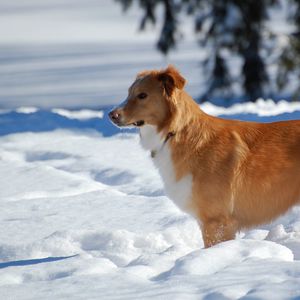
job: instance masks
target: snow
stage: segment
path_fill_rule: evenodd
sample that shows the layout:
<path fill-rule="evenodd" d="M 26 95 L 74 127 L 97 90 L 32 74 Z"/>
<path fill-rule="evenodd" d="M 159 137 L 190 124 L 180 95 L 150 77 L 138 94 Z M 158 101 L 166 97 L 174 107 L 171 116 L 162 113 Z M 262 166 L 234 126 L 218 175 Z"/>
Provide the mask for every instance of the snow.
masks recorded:
<path fill-rule="evenodd" d="M 82 109 L 100 107 L 119 103 L 126 98 L 126 91 L 138 72 L 144 69 L 165 67 L 169 63 L 175 63 L 185 75 L 189 74 L 189 91 L 196 96 L 204 82 L 200 75 L 199 63 L 195 63 L 195 58 L 200 61 L 205 55 L 205 51 L 199 50 L 198 43 L 194 40 L 192 24 L 188 22 L 181 26 L 181 31 L 186 31 L 185 38 L 178 44 L 178 51 L 171 53 L 167 58 L 156 51 L 155 46 L 159 26 L 152 27 L 142 33 L 138 31 L 140 16 L 141 12 L 137 6 L 124 14 L 119 4 L 110 0 L 9 0 L 0 0 L 0 108 L 9 108 L 13 109 L 23 106 L 28 106 L 51 109 L 55 108 Z"/>
<path fill-rule="evenodd" d="M 43 44 L 47 43 L 54 44 L 77 43 L 93 43 L 100 41 L 107 43 L 114 42 L 124 42 L 134 39 L 136 40 L 137 26 L 132 26 L 134 23 L 133 19 L 139 18 L 139 13 L 137 9 L 128 12 L 128 14 L 122 15 L 122 10 L 120 5 L 116 4 L 111 4 L 111 0 L 60 0 L 42 1 L 36 0 L 10 1 L 0 0 L 1 20 L 1 24 L 5 24 L 5 26 L 0 26 L 0 32 L 1 40 L 5 43 L 12 44 L 16 43 L 35 44 Z M 155 32 L 150 32 L 140 36 L 138 40 L 148 40 L 154 38 Z M 118 18 L 119 22 L 112 22 L 113 18 Z M 125 35 L 120 34 L 120 30 L 127 34 Z M 6 33 L 9 28 L 9 34 Z"/>
<path fill-rule="evenodd" d="M 208 113 L 221 115 L 244 114 L 256 114 L 261 117 L 266 116 L 274 116 L 286 113 L 291 113 L 295 111 L 300 111 L 300 102 L 293 102 L 291 103 L 284 100 L 280 100 L 275 104 L 272 99 L 263 99 L 259 98 L 254 104 L 254 102 L 242 103 L 238 103 L 233 105 L 229 108 L 219 107 L 212 104 L 208 102 L 203 105 L 202 109 Z"/>
<path fill-rule="evenodd" d="M 103 118 L 103 111 L 99 111 L 99 112 L 92 110 L 88 109 L 74 110 L 72 111 L 64 109 L 58 108 L 54 109 L 51 111 L 62 116 L 64 116 L 71 119 L 86 120 L 93 118 Z"/>
<path fill-rule="evenodd" d="M 294 299 L 300 296 L 300 207 L 295 207 L 287 214 L 272 223 L 239 234 L 236 240 L 223 243 L 209 249 L 203 249 L 203 243 L 197 223 L 192 217 L 179 210 L 165 195 L 161 180 L 151 161 L 148 153 L 141 148 L 137 131 L 108 134 L 110 125 L 104 113 L 102 119 L 97 118 L 99 111 L 90 114 L 90 120 L 74 119 L 71 111 L 59 116 L 64 122 L 59 121 L 58 129 L 44 130 L 42 126 L 38 132 L 22 131 L 12 134 L 9 128 L 13 124 L 6 119 L 17 120 L 19 116 L 34 117 L 40 122 L 46 122 L 54 116 L 53 112 L 46 114 L 42 110 L 24 109 L 19 112 L 15 111 L 0 115 L 0 122 L 7 121 L 6 130 L 0 138 L 0 172 L 1 176 L 0 211 L 1 240 L 0 245 L 0 293 L 3 299 L 158 299 Z M 260 101 L 226 109 L 204 104 L 203 108 L 216 116 L 220 113 L 235 119 L 244 108 L 244 118 L 251 118 L 253 113 L 261 121 L 268 121 L 268 117 L 264 116 L 264 105 Z M 266 104 L 272 112 L 272 117 L 283 118 L 288 111 L 289 118 L 297 118 L 300 108 L 292 103 L 284 102 L 277 104 L 270 101 Z M 103 125 L 96 130 L 89 128 L 91 120 L 96 120 Z M 74 126 L 67 129 L 59 125 L 71 120 Z M 83 122 L 87 127 L 77 126 Z"/>

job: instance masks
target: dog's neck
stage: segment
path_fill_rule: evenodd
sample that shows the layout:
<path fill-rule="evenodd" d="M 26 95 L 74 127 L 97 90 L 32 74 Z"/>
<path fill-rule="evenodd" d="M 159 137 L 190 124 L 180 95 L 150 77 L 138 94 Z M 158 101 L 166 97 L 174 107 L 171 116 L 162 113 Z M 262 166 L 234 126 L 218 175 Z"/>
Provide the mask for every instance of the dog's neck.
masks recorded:
<path fill-rule="evenodd" d="M 160 149 L 155 150 L 151 150 L 151 157 L 154 158 L 155 158 L 155 157 L 159 151 L 161 151 L 164 146 L 168 141 L 171 138 L 175 135 L 175 132 L 173 131 L 169 132 L 168 132 L 167 136 L 166 136 L 162 145 Z"/>
<path fill-rule="evenodd" d="M 166 136 L 161 133 L 159 133 L 156 127 L 151 125 L 144 125 L 144 126 L 140 128 L 140 133 L 141 143 L 142 147 L 146 150 L 150 150 L 151 156 L 153 158 L 155 157 L 158 152 L 162 150 L 165 145 L 175 134 L 175 132 L 173 131 L 168 132 Z"/>
<path fill-rule="evenodd" d="M 188 130 L 190 127 L 197 128 L 198 136 L 202 138 L 201 133 L 203 129 L 204 121 L 207 116 L 199 107 L 197 103 L 186 93 L 182 91 L 181 97 L 178 101 L 176 109 L 172 112 L 172 116 L 167 122 L 160 126 L 146 125 L 140 127 L 141 144 L 144 149 L 151 152 L 151 157 L 154 158 L 158 152 L 162 150 L 172 137 L 174 137 L 176 132 L 176 139 L 177 141 L 189 139 L 195 139 L 195 135 L 191 136 L 192 131 Z"/>

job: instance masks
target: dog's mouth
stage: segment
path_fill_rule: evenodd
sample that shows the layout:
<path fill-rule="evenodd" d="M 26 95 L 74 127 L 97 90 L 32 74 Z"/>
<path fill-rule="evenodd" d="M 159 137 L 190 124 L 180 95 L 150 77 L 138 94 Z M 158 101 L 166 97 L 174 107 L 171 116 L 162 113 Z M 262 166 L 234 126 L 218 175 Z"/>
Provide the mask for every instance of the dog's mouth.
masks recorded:
<path fill-rule="evenodd" d="M 143 126 L 145 123 L 145 121 L 143 120 L 135 121 L 137 122 L 127 123 L 128 124 L 119 121 L 117 120 L 112 120 L 113 124 L 114 124 L 119 127 L 131 127 L 129 126 L 139 127 Z"/>
<path fill-rule="evenodd" d="M 133 122 L 132 125 L 136 127 L 140 127 L 144 125 L 146 123 L 142 120 L 138 120 L 140 121 Z"/>

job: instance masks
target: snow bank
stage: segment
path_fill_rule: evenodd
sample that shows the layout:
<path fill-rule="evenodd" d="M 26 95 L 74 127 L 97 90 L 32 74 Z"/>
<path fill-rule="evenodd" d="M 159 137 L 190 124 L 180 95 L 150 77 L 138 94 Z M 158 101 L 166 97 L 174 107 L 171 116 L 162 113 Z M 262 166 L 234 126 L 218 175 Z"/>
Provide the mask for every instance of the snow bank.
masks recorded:
<path fill-rule="evenodd" d="M 264 241 L 242 240 L 237 241 L 230 241 L 217 245 L 210 249 L 204 249 L 193 252 L 179 259 L 169 273 L 171 275 L 184 275 L 188 274 L 197 275 L 211 275 L 218 272 L 227 267 L 241 263 L 246 260 L 257 259 L 276 259 L 286 261 L 293 261 L 293 255 L 292 251 L 285 247 L 274 243 L 269 243 Z"/>
<path fill-rule="evenodd" d="M 56 108 L 58 109 L 52 109 L 52 112 L 56 113 L 60 115 L 71 119 L 86 120 L 95 118 L 99 118 L 102 119 L 103 117 L 103 111 L 98 111 L 86 109 L 78 110 L 79 111 L 72 110 L 72 111 L 64 109 L 60 109 Z"/>
<path fill-rule="evenodd" d="M 228 108 L 220 107 L 222 106 L 217 106 L 211 103 L 207 102 L 201 105 L 201 108 L 206 112 L 210 114 L 220 116 L 218 115 L 230 116 L 234 115 L 243 114 L 247 115 L 248 114 L 254 114 L 260 117 L 264 117 L 275 116 L 280 115 L 286 113 L 292 113 L 296 111 L 300 111 L 300 102 L 288 102 L 285 100 L 281 100 L 276 103 L 271 99 L 263 99 L 259 98 L 256 102 L 240 103 L 235 104 Z"/>
<path fill-rule="evenodd" d="M 112 109 L 112 105 L 101 109 L 73 109 L 53 108 L 49 110 L 41 109 L 34 107 L 22 107 L 15 109 L 4 109 L 0 110 L 0 120 L 1 124 L 0 131 L 0 135 L 13 133 L 30 131 L 37 132 L 50 131 L 56 129 L 83 129 L 87 130 L 94 129 L 106 136 L 111 136 L 120 133 L 120 130 L 111 124 L 108 119 L 108 112 Z M 254 121 L 268 122 L 275 121 L 296 119 L 300 119 L 300 106 L 298 102 L 289 102 L 282 100 L 277 103 L 270 99 L 265 102 L 261 98 L 254 102 L 236 104 L 228 108 L 217 106 L 210 103 L 206 103 L 200 104 L 201 109 L 210 114 L 226 118 Z M 126 129 L 121 132 L 125 132 L 136 133 L 135 129 Z"/>

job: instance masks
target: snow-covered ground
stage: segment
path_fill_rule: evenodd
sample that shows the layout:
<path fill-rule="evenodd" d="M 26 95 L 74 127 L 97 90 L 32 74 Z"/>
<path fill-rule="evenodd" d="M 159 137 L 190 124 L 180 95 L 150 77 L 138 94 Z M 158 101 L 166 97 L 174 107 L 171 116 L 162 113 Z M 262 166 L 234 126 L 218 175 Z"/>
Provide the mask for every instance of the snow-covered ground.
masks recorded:
<path fill-rule="evenodd" d="M 137 132 L 125 133 L 111 131 L 107 117 L 97 110 L 73 111 L 63 110 L 41 111 L 36 108 L 23 108 L 13 111 L 1 111 L 0 120 L 6 130 L 1 131 L 0 146 L 0 172 L 1 176 L 0 203 L 0 224 L 1 228 L 0 253 L 0 299 L 239 299 L 298 299 L 300 295 L 300 207 L 293 208 L 289 213 L 273 223 L 239 234 L 236 240 L 220 244 L 210 249 L 202 249 L 203 243 L 196 221 L 192 217 L 181 212 L 164 194 L 161 181 L 149 158 L 149 154 L 141 149 Z M 232 118 L 255 119 L 262 121 L 277 119 L 295 119 L 300 117 L 300 104 L 278 103 L 258 101 L 254 104 L 237 105 L 227 110 L 206 103 L 201 107 L 209 113 Z M 26 119 L 35 121 L 32 126 L 40 130 L 23 129 L 13 121 L 26 123 Z M 41 125 L 48 122 L 54 126 L 48 128 Z M 98 122 L 100 127 L 93 126 Z"/>

